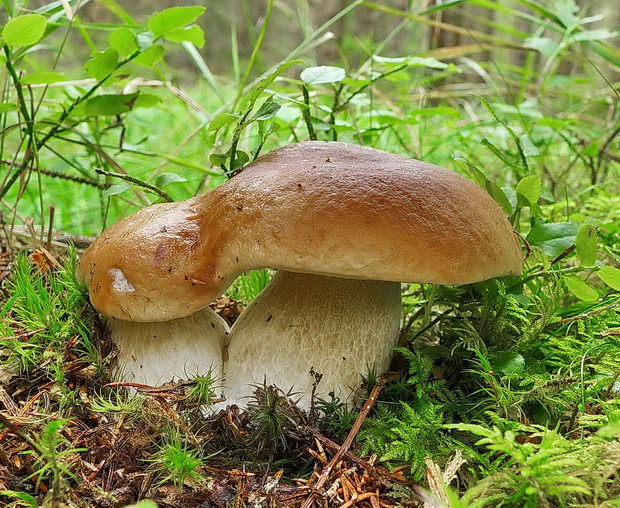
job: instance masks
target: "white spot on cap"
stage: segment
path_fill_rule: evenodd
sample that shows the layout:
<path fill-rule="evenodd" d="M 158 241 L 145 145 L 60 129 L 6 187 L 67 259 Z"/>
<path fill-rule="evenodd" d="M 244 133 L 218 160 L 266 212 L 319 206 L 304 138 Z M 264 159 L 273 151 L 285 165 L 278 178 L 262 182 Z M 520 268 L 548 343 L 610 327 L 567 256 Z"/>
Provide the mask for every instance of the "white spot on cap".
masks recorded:
<path fill-rule="evenodd" d="M 129 283 L 121 269 L 113 268 L 108 270 L 108 274 L 114 279 L 112 285 L 113 289 L 119 292 L 126 293 L 135 291 L 134 286 Z"/>

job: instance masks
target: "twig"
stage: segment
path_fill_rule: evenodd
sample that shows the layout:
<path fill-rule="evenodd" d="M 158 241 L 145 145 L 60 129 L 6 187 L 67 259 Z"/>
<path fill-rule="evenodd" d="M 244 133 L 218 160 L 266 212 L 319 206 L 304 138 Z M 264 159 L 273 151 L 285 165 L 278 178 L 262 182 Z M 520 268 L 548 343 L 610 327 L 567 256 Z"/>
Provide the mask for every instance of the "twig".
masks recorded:
<path fill-rule="evenodd" d="M 620 301 L 616 301 L 610 304 L 591 311 L 586 313 L 559 320 L 548 324 L 547 327 L 554 326 L 559 326 L 576 321 L 588 318 L 620 305 Z"/>
<path fill-rule="evenodd" d="M 345 440 L 328 464 L 323 470 L 317 482 L 314 486 L 314 490 L 306 499 L 301 508 L 309 508 L 314 505 L 316 492 L 326 483 L 335 465 L 341 460 L 348 450 L 366 418 L 377 399 L 379 393 L 383 387 L 383 383 L 380 382 L 375 385 L 370 394 L 361 411 L 355 421 Z"/>
<path fill-rule="evenodd" d="M 345 458 L 359 465 L 368 471 L 397 483 L 403 484 L 410 488 L 419 499 L 421 501 L 425 503 L 436 503 L 430 506 L 439 506 L 433 498 L 419 486 L 399 475 L 384 468 L 374 465 L 347 450 L 344 455 Z M 311 433 L 316 440 L 326 447 L 332 450 L 340 450 L 339 445 L 323 435 L 315 429 L 310 429 Z"/>
<path fill-rule="evenodd" d="M 558 262 L 562 259 L 569 255 L 575 248 L 575 246 L 571 245 L 559 254 L 553 259 L 550 262 L 551 266 L 552 265 Z"/>
<path fill-rule="evenodd" d="M 95 169 L 96 173 L 121 179 L 134 184 L 151 191 L 159 196 L 168 202 L 172 202 L 174 201 L 172 197 L 164 191 L 154 186 L 134 177 L 124 174 L 112 172 L 100 169 Z"/>

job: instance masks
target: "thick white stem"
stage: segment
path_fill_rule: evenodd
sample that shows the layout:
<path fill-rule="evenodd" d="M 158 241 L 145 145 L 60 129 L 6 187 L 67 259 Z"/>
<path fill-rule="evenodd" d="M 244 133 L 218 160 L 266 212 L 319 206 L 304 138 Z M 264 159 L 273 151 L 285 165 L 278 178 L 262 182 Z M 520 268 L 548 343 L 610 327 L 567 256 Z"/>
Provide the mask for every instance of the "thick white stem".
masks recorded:
<path fill-rule="evenodd" d="M 392 282 L 346 279 L 279 271 L 272 281 L 241 315 L 231 330 L 228 347 L 224 354 L 224 386 L 230 403 L 245 405 L 252 390 L 251 384 L 261 384 L 264 380 L 286 391 L 290 389 L 300 394 L 302 407 L 309 407 L 313 378 L 310 374 L 311 369 L 323 375 L 316 394 L 324 398 L 332 391 L 343 400 L 353 403 L 365 375 L 370 371 L 380 374 L 388 367 L 393 346 L 397 344 L 401 308 L 399 283 Z"/>
<path fill-rule="evenodd" d="M 224 320 L 210 308 L 205 308 L 185 318 L 161 322 L 129 322 L 111 318 L 106 318 L 111 337 L 117 347 L 118 352 L 116 374 L 117 379 L 128 382 L 133 382 L 155 386 L 174 380 L 187 379 L 210 372 L 220 380 L 222 376 L 222 354 L 228 330 L 228 326 Z"/>

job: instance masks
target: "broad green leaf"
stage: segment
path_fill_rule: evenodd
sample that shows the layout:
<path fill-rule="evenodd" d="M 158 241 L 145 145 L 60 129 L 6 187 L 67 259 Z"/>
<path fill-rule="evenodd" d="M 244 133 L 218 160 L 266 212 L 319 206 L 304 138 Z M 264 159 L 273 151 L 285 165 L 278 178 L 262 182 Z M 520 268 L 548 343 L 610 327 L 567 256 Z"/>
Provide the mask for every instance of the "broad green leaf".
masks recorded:
<path fill-rule="evenodd" d="M 540 247 L 548 256 L 555 257 L 574 244 L 575 236 L 579 228 L 574 224 L 566 222 L 551 223 L 547 223 L 537 220 L 527 236 L 527 239 L 530 244 Z"/>
<path fill-rule="evenodd" d="M 2 37 L 5 43 L 11 46 L 28 46 L 37 43 L 43 36 L 47 26 L 47 22 L 44 16 L 37 14 L 26 14 L 12 19 L 5 25 L 2 31 Z"/>
<path fill-rule="evenodd" d="M 156 63 L 162 59 L 165 53 L 165 49 L 162 45 L 158 44 L 149 47 L 142 53 L 136 57 L 133 61 L 138 64 L 148 67 L 152 67 Z"/>
<path fill-rule="evenodd" d="M 280 104 L 277 103 L 271 100 L 264 102 L 259 109 L 252 118 L 252 120 L 266 120 L 274 117 L 280 108 Z"/>
<path fill-rule="evenodd" d="M 593 301 L 597 300 L 599 296 L 597 291 L 583 280 L 579 277 L 574 275 L 570 275 L 568 276 L 564 276 L 563 278 L 570 292 L 579 299 L 585 301 Z"/>
<path fill-rule="evenodd" d="M 189 42 L 200 48 L 204 47 L 205 41 L 205 36 L 203 30 L 197 25 L 193 25 L 190 27 L 185 27 L 166 33 L 164 37 L 168 41 L 180 43 L 181 42 Z"/>
<path fill-rule="evenodd" d="M 525 359 L 521 354 L 514 352 L 508 351 L 501 354 L 492 361 L 492 365 L 495 371 L 500 372 L 507 375 L 516 374 L 524 371 L 525 367 Z"/>
<path fill-rule="evenodd" d="M 330 66 L 317 66 L 315 67 L 310 67 L 303 70 L 300 75 L 301 80 L 308 85 L 313 85 L 335 83 L 342 81 L 346 76 L 346 70 L 340 67 Z"/>
<path fill-rule="evenodd" d="M 0 103 L 0 113 L 3 113 L 16 110 L 18 109 L 18 105 L 11 103 Z"/>
<path fill-rule="evenodd" d="M 617 291 L 620 291 L 620 269 L 610 266 L 605 266 L 599 270 L 597 274 L 608 286 Z"/>
<path fill-rule="evenodd" d="M 542 186 L 542 182 L 539 176 L 535 175 L 531 175 L 524 178 L 517 184 L 516 189 L 518 193 L 525 197 L 528 202 L 533 205 L 537 203 L 537 202 L 540 197 Z"/>
<path fill-rule="evenodd" d="M 103 52 L 96 52 L 91 59 L 86 62 L 84 66 L 89 76 L 90 76 L 98 80 L 101 80 L 114 71 L 118 63 L 119 53 L 115 50 L 110 48 Z"/>
<path fill-rule="evenodd" d="M 111 48 L 115 50 L 120 56 L 125 57 L 135 52 L 138 48 L 135 35 L 129 28 L 123 27 L 119 27 L 111 32 L 108 38 L 108 42 Z"/>
<path fill-rule="evenodd" d="M 575 238 L 575 249 L 578 257 L 583 265 L 591 265 L 595 263 L 597 256 L 597 234 L 596 229 L 593 225 L 584 224 L 579 229 Z"/>
<path fill-rule="evenodd" d="M 44 72 L 36 72 L 28 74 L 23 77 L 21 81 L 23 85 L 32 84 L 49 84 L 54 83 L 65 80 L 66 78 L 65 76 L 59 73 L 51 72 Z"/>
<path fill-rule="evenodd" d="M 121 183 L 123 184 L 118 184 L 112 185 L 108 188 L 103 191 L 103 195 L 110 196 L 119 194 L 128 190 L 132 188 L 133 186 L 132 184 L 126 183 Z"/>
<path fill-rule="evenodd" d="M 157 13 L 150 18 L 147 24 L 148 29 L 157 37 L 163 36 L 169 33 L 193 23 L 205 12 L 206 8 L 201 6 L 188 6 L 184 7 L 174 7 L 166 9 Z"/>
<path fill-rule="evenodd" d="M 130 111 L 138 95 L 138 92 L 131 94 L 109 94 L 97 96 L 90 99 L 85 103 L 84 110 L 86 115 L 105 116 L 116 115 Z"/>
<path fill-rule="evenodd" d="M 170 183 L 175 182 L 183 182 L 188 181 L 183 177 L 174 173 L 166 172 L 158 176 L 154 184 L 159 188 L 160 188 Z"/>
<path fill-rule="evenodd" d="M 140 93 L 132 107 L 135 108 L 147 108 L 154 107 L 161 103 L 161 98 L 155 95 L 151 94 L 144 93 Z"/>

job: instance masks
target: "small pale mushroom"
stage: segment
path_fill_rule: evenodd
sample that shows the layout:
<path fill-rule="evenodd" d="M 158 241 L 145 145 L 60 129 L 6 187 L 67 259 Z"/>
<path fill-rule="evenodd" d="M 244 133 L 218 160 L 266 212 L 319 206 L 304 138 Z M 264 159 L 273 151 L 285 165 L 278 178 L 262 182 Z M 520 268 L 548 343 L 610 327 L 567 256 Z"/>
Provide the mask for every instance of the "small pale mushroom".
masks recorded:
<path fill-rule="evenodd" d="M 152 385 L 204 375 L 208 372 L 221 379 L 222 375 L 222 352 L 229 328 L 226 322 L 206 305 L 213 297 L 203 298 L 202 281 L 195 268 L 201 263 L 191 259 L 201 236 L 200 219 L 186 202 L 153 205 L 143 209 L 120 221 L 105 231 L 84 253 L 78 266 L 78 273 L 87 283 L 91 303 L 105 318 L 111 337 L 117 348 L 117 378 L 123 381 Z"/>
<path fill-rule="evenodd" d="M 284 147 L 261 157 L 229 181 L 208 193 L 183 202 L 150 206 L 125 219 L 105 232 L 85 254 L 79 266 L 89 284 L 91 300 L 98 311 L 117 319 L 115 339 L 121 346 L 121 359 L 126 364 L 150 354 L 149 334 L 140 332 L 137 340 L 126 321 L 151 322 L 143 329 L 159 329 L 152 323 L 187 318 L 191 345 L 169 354 L 175 371 L 186 361 L 221 362 L 230 401 L 243 404 L 253 385 L 265 381 L 300 393 L 302 406 L 308 406 L 312 385 L 311 369 L 323 375 L 317 394 L 324 396 L 332 390 L 345 399 L 354 395 L 363 375 L 371 369 L 378 373 L 386 369 L 400 329 L 400 282 L 413 282 L 458 285 L 521 272 L 522 254 L 509 221 L 491 197 L 472 182 L 447 169 L 366 147 L 334 142 L 305 142 Z M 199 335 L 209 326 L 194 323 L 196 312 L 205 312 L 207 304 L 222 293 L 242 271 L 266 267 L 279 270 L 270 284 L 240 316 L 223 347 L 224 325 L 218 321 L 216 338 Z M 173 323 L 150 368 L 154 376 L 165 368 L 157 362 L 166 358 L 166 345 L 179 344 Z M 133 351 L 129 360 L 122 350 Z"/>

